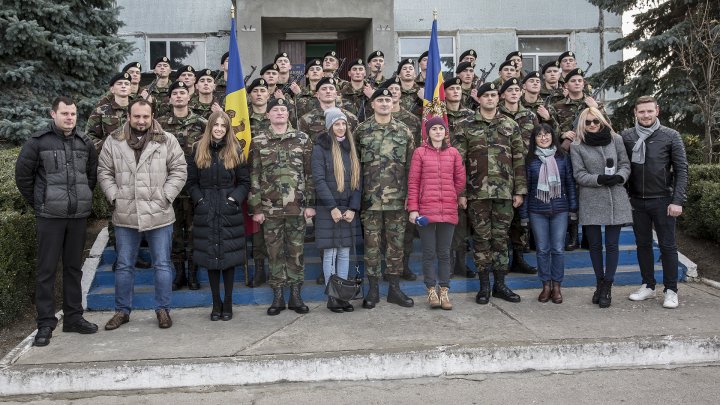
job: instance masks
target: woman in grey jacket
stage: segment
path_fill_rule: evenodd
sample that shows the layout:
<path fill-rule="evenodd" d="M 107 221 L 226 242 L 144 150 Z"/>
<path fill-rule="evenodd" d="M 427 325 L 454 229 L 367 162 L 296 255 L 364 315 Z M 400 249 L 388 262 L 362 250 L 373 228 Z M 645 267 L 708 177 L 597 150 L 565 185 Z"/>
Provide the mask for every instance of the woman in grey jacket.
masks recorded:
<path fill-rule="evenodd" d="M 585 109 L 579 116 L 577 127 L 577 136 L 571 147 L 571 157 L 574 175 L 579 189 L 579 223 L 583 225 L 589 242 L 590 255 L 597 281 L 597 287 L 593 295 L 592 302 L 604 309 L 611 305 L 611 289 L 619 258 L 619 235 L 622 226 L 632 222 L 632 214 L 628 196 L 623 186 L 630 174 L 630 163 L 621 137 L 614 133 L 609 123 L 598 109 L 591 107 Z M 605 225 L 605 264 L 603 267 L 603 252 L 602 229 Z"/>

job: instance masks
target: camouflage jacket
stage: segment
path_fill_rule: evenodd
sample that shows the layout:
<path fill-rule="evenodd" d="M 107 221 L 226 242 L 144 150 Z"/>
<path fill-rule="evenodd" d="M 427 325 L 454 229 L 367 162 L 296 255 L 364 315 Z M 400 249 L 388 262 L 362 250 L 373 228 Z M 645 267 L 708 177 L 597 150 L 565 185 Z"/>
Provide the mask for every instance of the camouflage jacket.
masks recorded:
<path fill-rule="evenodd" d="M 168 115 L 162 116 L 157 120 L 165 131 L 171 133 L 176 137 L 187 158 L 192 154 L 192 145 L 201 138 L 207 124 L 207 120 L 194 113 L 190 110 L 188 115 L 183 118 L 176 118 L 172 112 Z"/>
<path fill-rule="evenodd" d="M 250 115 L 249 119 L 251 130 L 251 135 L 254 136 L 262 131 L 267 129 L 270 125 L 269 119 L 267 117 L 265 113 L 257 113 L 253 111 L 251 105 L 249 108 Z"/>
<path fill-rule="evenodd" d="M 473 87 L 472 87 L 468 89 L 462 89 L 461 107 L 474 111 L 478 106 L 477 102 L 471 97 L 471 91 L 475 88 Z"/>
<path fill-rule="evenodd" d="M 361 167 L 363 180 L 362 197 L 362 209 L 378 211 L 391 210 L 404 210 L 407 196 L 407 179 L 412 155 L 415 147 L 412 135 L 406 125 L 399 121 L 393 119 L 387 124 L 378 124 L 374 116 L 359 125 L 355 132 L 355 137 L 361 162 Z"/>
<path fill-rule="evenodd" d="M 538 122 L 543 122 L 544 120 L 543 118 L 539 116 L 537 112 L 539 107 L 543 105 L 544 105 L 544 100 L 541 95 L 537 97 L 539 98 L 533 103 L 528 102 L 523 98 L 525 97 L 521 97 L 520 102 L 523 107 L 529 110 L 535 114 L 538 120 Z"/>
<path fill-rule="evenodd" d="M 574 131 L 577 127 L 577 119 L 582 111 L 588 107 L 583 98 L 574 101 L 568 97 L 562 99 L 549 106 L 548 110 L 549 110 L 554 128 L 558 137 L 562 137 L 562 134 L 568 131 Z M 600 109 L 607 119 L 607 117 L 601 104 Z"/>
<path fill-rule="evenodd" d="M 419 146 L 421 144 L 422 126 L 422 120 L 413 114 L 401 107 L 399 112 L 392 112 L 392 118 L 401 122 L 407 126 L 411 133 L 413 137 L 414 143 Z"/>
<path fill-rule="evenodd" d="M 314 143 L 316 139 L 320 134 L 329 132 L 328 131 L 325 126 L 325 119 L 324 110 L 321 108 L 316 108 L 301 117 L 298 122 L 299 124 L 299 130 L 309 135 Z M 358 125 L 358 120 L 356 116 L 343 108 L 339 109 L 347 116 L 349 129 L 354 132 Z"/>
<path fill-rule="evenodd" d="M 459 110 L 453 111 L 447 109 L 446 112 L 448 119 L 448 123 L 450 134 L 450 139 L 453 141 L 458 127 L 463 122 L 471 118 L 474 114 L 472 110 L 465 108 L 461 105 Z"/>
<path fill-rule="evenodd" d="M 498 112 L 492 120 L 486 120 L 478 111 L 469 119 L 460 124 L 456 133 L 454 145 L 463 157 L 465 164 L 467 175 L 466 195 L 469 200 L 488 199 L 512 199 L 513 195 L 522 195 L 527 194 L 524 147 L 518 124 L 514 121 Z"/>
<path fill-rule="evenodd" d="M 368 117 L 373 116 L 370 100 L 366 97 L 362 88 L 358 90 L 353 89 L 349 81 L 348 84 L 342 87 L 339 93 L 342 99 L 341 102 L 341 107 L 349 111 L 358 117 L 358 120 L 361 122 Z"/>
<path fill-rule="evenodd" d="M 531 111 L 525 108 L 520 104 L 517 112 L 513 113 L 508 110 L 502 103 L 499 108 L 500 113 L 514 120 L 519 126 L 525 150 L 522 155 L 526 155 L 529 147 L 531 134 L 533 129 L 538 123 L 537 116 Z"/>
<path fill-rule="evenodd" d="M 560 85 L 558 88 L 552 90 L 548 89 L 543 85 L 540 92 L 539 100 L 542 100 L 545 106 L 549 109 L 549 107 L 559 101 L 563 100 L 566 97 L 563 93 L 563 89 Z"/>
<path fill-rule="evenodd" d="M 422 110 L 423 104 L 422 99 L 419 98 L 417 94 L 420 88 L 416 83 L 410 89 L 404 90 L 406 89 L 401 90 L 401 94 L 399 102 L 401 107 L 408 111 L 419 118 L 422 116 Z"/>
<path fill-rule="evenodd" d="M 222 74 L 215 80 L 215 85 L 214 98 L 218 100 L 220 105 L 224 108 L 224 102 L 226 94 L 227 83 Z"/>
<path fill-rule="evenodd" d="M 222 108 L 222 105 L 218 99 L 214 97 L 210 104 L 205 104 L 200 102 L 199 98 L 195 98 L 191 100 L 188 107 L 192 110 L 192 112 L 199 116 L 207 120 L 212 113 L 212 107 L 213 103 L 218 103 Z"/>
<path fill-rule="evenodd" d="M 248 202 L 251 213 L 256 214 L 262 213 L 269 217 L 302 215 L 305 207 L 315 207 L 314 197 L 315 193 L 311 167 L 312 149 L 312 142 L 307 134 L 289 127 L 284 134 L 276 134 L 271 127 L 261 131 L 252 138 L 249 156 L 251 168 L 251 190 Z"/>
<path fill-rule="evenodd" d="M 306 114 L 312 110 L 320 107 L 319 100 L 315 96 L 315 92 L 310 90 L 308 87 L 305 87 L 300 94 L 295 97 L 295 110 L 297 117 L 301 117 Z"/>
<path fill-rule="evenodd" d="M 108 136 L 123 125 L 127 119 L 128 110 L 127 106 L 121 106 L 116 103 L 113 96 L 107 103 L 97 106 L 88 119 L 85 132 L 95 144 L 97 146 Z"/>
<path fill-rule="evenodd" d="M 173 81 L 169 81 L 167 87 L 163 87 L 155 86 L 149 93 L 153 100 L 153 104 L 154 116 L 159 117 L 165 115 L 172 112 L 172 108 L 169 104 L 169 86 Z"/>

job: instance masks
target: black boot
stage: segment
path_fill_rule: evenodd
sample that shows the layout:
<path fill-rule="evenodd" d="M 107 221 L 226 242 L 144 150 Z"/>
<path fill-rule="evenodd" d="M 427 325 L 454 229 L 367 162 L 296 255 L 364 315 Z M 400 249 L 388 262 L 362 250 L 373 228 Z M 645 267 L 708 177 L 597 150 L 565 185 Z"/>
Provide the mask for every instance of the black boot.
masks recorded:
<path fill-rule="evenodd" d="M 410 298 L 405 295 L 401 290 L 399 284 L 399 276 L 395 275 L 388 275 L 389 282 L 389 286 L 387 298 L 387 302 L 392 303 L 399 305 L 403 307 L 411 307 L 414 305 L 414 301 Z"/>
<path fill-rule="evenodd" d="M 603 278 L 601 278 L 596 280 L 596 288 L 593 294 L 592 299 L 592 303 L 597 305 L 598 303 L 599 305 L 599 300 L 601 289 L 602 284 L 603 282 Z"/>
<path fill-rule="evenodd" d="M 271 316 L 278 315 L 282 311 L 286 309 L 286 306 L 284 298 L 283 290 L 282 288 L 278 288 L 272 287 L 273 295 L 273 301 L 271 305 L 267 310 L 267 314 Z"/>
<path fill-rule="evenodd" d="M 511 272 L 527 274 L 537 274 L 537 269 L 531 266 L 526 262 L 522 253 L 522 247 L 513 247 L 513 261 L 512 266 L 510 270 Z"/>
<path fill-rule="evenodd" d="M 290 298 L 288 304 L 288 309 L 293 310 L 297 313 L 301 314 L 305 314 L 309 312 L 309 308 L 304 303 L 301 296 L 301 283 L 291 285 Z"/>
<path fill-rule="evenodd" d="M 192 263 L 192 261 L 189 261 L 188 282 L 188 286 L 190 290 L 198 290 L 200 289 L 200 285 L 197 278 L 197 270 L 198 272 L 197 266 Z"/>
<path fill-rule="evenodd" d="M 611 304 L 611 297 L 612 281 L 604 280 L 602 284 L 598 303 L 600 308 L 608 308 Z"/>
<path fill-rule="evenodd" d="M 255 264 L 253 277 L 251 285 L 248 286 L 252 288 L 259 287 L 266 282 L 266 275 L 264 265 L 264 259 L 257 259 L 253 262 Z"/>
<path fill-rule="evenodd" d="M 490 296 L 490 287 L 489 274 L 490 272 L 488 268 L 483 271 L 478 272 L 480 283 L 480 288 L 476 296 L 475 302 L 482 305 L 488 304 Z"/>
<path fill-rule="evenodd" d="M 362 308 L 370 309 L 374 308 L 379 301 L 380 297 L 379 292 L 379 278 L 376 276 L 367 276 L 369 285 L 367 294 L 363 301 Z"/>
<path fill-rule="evenodd" d="M 222 309 L 221 318 L 224 321 L 228 321 L 232 319 L 233 315 L 232 293 L 228 295 L 226 295 L 224 301 L 222 305 Z"/>
<path fill-rule="evenodd" d="M 213 305 L 212 310 L 210 316 L 211 321 L 217 321 L 220 319 L 223 308 L 222 302 L 219 295 L 213 294 L 212 297 Z"/>
<path fill-rule="evenodd" d="M 335 313 L 342 313 L 344 312 L 342 306 L 337 299 L 333 298 L 335 297 L 328 296 L 327 307 L 329 310 Z"/>
<path fill-rule="evenodd" d="M 494 297 L 503 299 L 507 301 L 516 303 L 521 301 L 521 297 L 508 288 L 504 281 L 506 275 L 496 271 L 494 273 L 494 283 L 492 292 L 492 296 Z"/>
<path fill-rule="evenodd" d="M 565 251 L 572 251 L 579 248 L 578 239 L 578 222 L 571 222 L 568 226 L 568 239 L 567 243 L 565 247 Z"/>
<path fill-rule="evenodd" d="M 403 272 L 401 276 L 404 280 L 410 281 L 414 281 L 417 279 L 417 275 L 410 270 L 409 266 L 409 262 L 410 256 L 408 255 L 403 258 Z"/>
<path fill-rule="evenodd" d="M 179 290 L 187 284 L 187 279 L 185 273 L 185 267 L 184 262 L 174 262 L 173 264 L 176 272 L 175 277 L 172 283 L 172 291 Z"/>

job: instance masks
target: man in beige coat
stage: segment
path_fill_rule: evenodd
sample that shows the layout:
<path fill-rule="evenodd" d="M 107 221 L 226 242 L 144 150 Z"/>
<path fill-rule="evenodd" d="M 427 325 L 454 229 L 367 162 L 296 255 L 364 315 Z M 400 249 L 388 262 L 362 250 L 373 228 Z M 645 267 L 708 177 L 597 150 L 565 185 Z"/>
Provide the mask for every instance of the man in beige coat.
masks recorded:
<path fill-rule="evenodd" d="M 127 322 L 132 308 L 136 259 L 143 234 L 148 243 L 155 273 L 154 280 L 157 318 L 161 329 L 173 326 L 169 311 L 173 267 L 170 257 L 170 248 L 175 217 L 172 207 L 172 202 L 183 188 L 187 177 L 187 167 L 183 151 L 175 137 L 164 130 L 154 118 L 151 104 L 141 98 L 130 104 L 127 123 L 108 137 L 99 156 L 98 181 L 106 197 L 114 208 L 113 213 L 116 235 L 117 267 L 115 273 L 115 300 L 116 312 L 105 326 L 105 330 L 113 330 Z"/>

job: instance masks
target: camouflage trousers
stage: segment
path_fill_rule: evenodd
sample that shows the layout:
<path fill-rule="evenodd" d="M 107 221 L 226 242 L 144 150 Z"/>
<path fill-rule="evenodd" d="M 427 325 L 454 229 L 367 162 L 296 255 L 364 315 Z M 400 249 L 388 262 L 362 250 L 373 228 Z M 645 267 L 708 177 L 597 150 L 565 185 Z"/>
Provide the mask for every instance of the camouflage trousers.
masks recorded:
<path fill-rule="evenodd" d="M 519 250 L 522 252 L 528 245 L 529 234 L 526 228 L 521 227 L 521 221 L 518 210 L 517 208 L 514 208 L 514 215 L 510 226 L 509 235 L 511 244 L 514 250 Z"/>
<path fill-rule="evenodd" d="M 302 283 L 304 279 L 304 257 L 303 253 L 306 222 L 304 216 L 272 217 L 267 217 L 261 226 L 267 249 L 270 273 L 270 279 L 268 283 L 272 288 L 280 288 L 284 286 Z"/>
<path fill-rule="evenodd" d="M 407 214 L 404 210 L 374 211 L 365 210 L 361 212 L 361 218 L 365 243 L 364 247 L 365 251 L 364 256 L 366 275 L 377 277 L 381 276 L 381 241 L 384 237 L 386 242 L 385 257 L 387 266 L 386 275 L 400 275 L 403 271 L 403 264 L 404 236 L 406 228 Z"/>
<path fill-rule="evenodd" d="M 191 261 L 193 249 L 192 231 L 193 215 L 193 206 L 192 201 L 188 195 L 184 194 L 180 194 L 173 202 L 173 208 L 175 215 L 175 222 L 173 227 L 172 246 L 172 253 L 171 258 L 173 262 L 182 262 L 186 260 Z"/>
<path fill-rule="evenodd" d="M 492 264 L 494 272 L 507 273 L 509 261 L 508 254 L 508 232 L 513 216 L 512 200 L 496 199 L 484 199 L 468 201 L 468 216 L 473 232 L 474 251 L 473 258 L 479 272 L 486 271 L 488 266 Z"/>
<path fill-rule="evenodd" d="M 458 208 L 458 223 L 455 227 L 451 248 L 452 251 L 460 251 L 465 252 L 467 249 L 467 239 L 469 235 L 469 228 L 467 210 L 468 209 Z"/>

